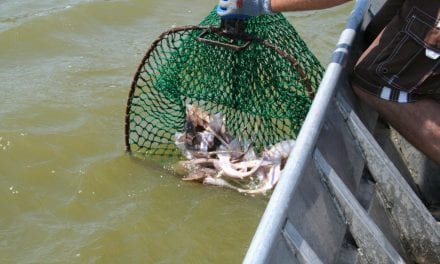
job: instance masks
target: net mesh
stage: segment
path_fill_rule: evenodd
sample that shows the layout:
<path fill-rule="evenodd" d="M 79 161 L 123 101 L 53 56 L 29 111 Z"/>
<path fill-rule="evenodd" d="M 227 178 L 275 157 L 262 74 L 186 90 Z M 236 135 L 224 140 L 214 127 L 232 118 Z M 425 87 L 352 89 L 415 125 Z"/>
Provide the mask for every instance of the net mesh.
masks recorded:
<path fill-rule="evenodd" d="M 209 29 L 202 38 L 242 46 L 246 45 L 246 40 L 231 40 L 210 30 L 220 26 L 220 17 L 213 11 L 197 26 L 175 28 L 163 33 L 153 43 L 142 61 L 134 78 L 128 100 L 126 118 L 126 143 L 128 151 L 149 155 L 173 156 L 181 154 L 174 144 L 174 134 L 185 129 L 186 105 L 194 104 L 210 113 L 222 112 L 228 128 L 235 137 L 250 141 L 257 152 L 265 147 L 283 140 L 295 138 L 307 113 L 323 73 L 323 68 L 293 27 L 282 14 L 259 16 L 245 21 L 245 32 L 255 37 L 248 46 L 238 51 L 224 46 L 213 45 L 197 40 L 207 27 Z"/>

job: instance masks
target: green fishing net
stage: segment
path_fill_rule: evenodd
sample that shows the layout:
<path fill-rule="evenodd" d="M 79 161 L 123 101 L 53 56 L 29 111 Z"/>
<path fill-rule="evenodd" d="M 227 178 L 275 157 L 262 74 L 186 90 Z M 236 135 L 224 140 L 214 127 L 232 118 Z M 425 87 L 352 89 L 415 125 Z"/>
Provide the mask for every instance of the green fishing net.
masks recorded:
<path fill-rule="evenodd" d="M 230 25 L 224 25 L 218 15 L 213 10 L 198 26 L 176 27 L 161 34 L 152 44 L 141 63 L 134 78 L 128 99 L 126 117 L 126 145 L 128 151 L 145 155 L 155 155 L 168 156 L 181 155 L 174 142 L 174 134 L 185 130 L 186 106 L 194 104 L 210 113 L 221 113 L 225 118 L 226 125 L 234 137 L 250 142 L 257 151 L 283 140 L 295 138 L 307 113 L 323 73 L 323 68 L 293 27 L 282 14 L 253 17 L 226 30 Z M 223 34 L 225 30 L 234 34 Z"/>

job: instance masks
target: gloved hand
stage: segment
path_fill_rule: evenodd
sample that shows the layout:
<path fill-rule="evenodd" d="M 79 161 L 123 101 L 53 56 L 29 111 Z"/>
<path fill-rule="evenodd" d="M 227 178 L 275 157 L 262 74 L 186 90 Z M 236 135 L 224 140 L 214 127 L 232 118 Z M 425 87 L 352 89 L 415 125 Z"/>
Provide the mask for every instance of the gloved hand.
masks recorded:
<path fill-rule="evenodd" d="M 219 3 L 217 7 L 217 14 L 221 16 L 223 20 L 224 19 L 245 19 L 251 16 L 255 16 L 272 13 L 270 5 L 270 0 L 219 0 Z"/>

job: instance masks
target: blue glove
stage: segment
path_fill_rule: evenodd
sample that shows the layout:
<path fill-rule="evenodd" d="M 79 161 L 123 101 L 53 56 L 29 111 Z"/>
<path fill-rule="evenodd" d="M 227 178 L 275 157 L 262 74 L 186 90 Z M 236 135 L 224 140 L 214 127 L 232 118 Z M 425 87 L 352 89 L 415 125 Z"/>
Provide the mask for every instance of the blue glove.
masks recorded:
<path fill-rule="evenodd" d="M 270 0 L 219 0 L 219 3 L 217 7 L 217 14 L 221 16 L 223 20 L 224 19 L 245 19 L 251 16 L 256 16 L 264 14 L 268 14 L 272 13 L 270 5 Z"/>

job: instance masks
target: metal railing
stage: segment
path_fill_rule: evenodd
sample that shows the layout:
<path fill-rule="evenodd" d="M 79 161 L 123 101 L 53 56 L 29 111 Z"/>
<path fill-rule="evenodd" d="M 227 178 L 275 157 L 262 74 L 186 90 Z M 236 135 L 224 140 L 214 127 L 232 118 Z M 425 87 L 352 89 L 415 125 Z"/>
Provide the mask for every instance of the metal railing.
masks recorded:
<path fill-rule="evenodd" d="M 363 19 L 364 15 L 369 3 L 368 0 L 357 0 L 349 18 L 346 28 L 341 34 L 335 50 L 332 56 L 332 60 L 326 70 L 314 100 L 297 138 L 295 146 L 290 155 L 278 184 L 273 193 L 253 238 L 244 260 L 244 263 L 267 263 L 277 238 L 282 231 L 285 221 L 289 204 L 291 198 L 298 188 L 298 186 L 311 159 L 312 154 L 315 148 L 328 107 L 335 92 L 337 83 L 344 68 L 344 63 L 347 59 L 349 48 L 352 44 Z"/>

